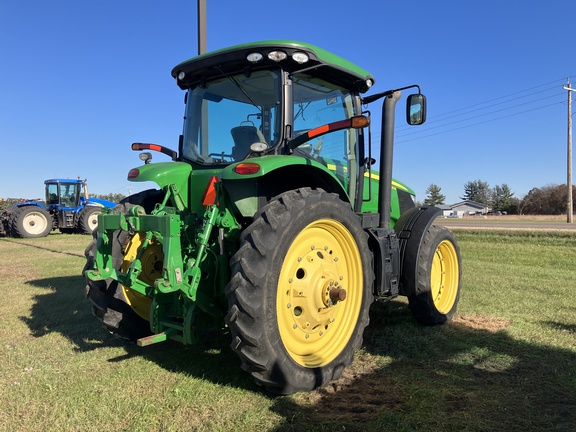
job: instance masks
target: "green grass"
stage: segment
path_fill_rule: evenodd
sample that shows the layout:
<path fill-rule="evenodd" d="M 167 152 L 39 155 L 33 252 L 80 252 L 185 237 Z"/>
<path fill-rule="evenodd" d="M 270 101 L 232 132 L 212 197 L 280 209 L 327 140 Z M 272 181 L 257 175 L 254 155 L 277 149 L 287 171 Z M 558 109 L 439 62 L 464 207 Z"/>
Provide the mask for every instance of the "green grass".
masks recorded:
<path fill-rule="evenodd" d="M 341 379 L 318 391 L 279 398 L 263 393 L 239 367 L 239 361 L 229 348 L 226 334 L 196 347 L 169 342 L 144 348 L 124 344 L 107 334 L 91 316 L 81 275 L 87 236 L 53 234 L 43 239 L 0 239 L 0 424 L 0 431 L 177 431 L 200 430 L 359 431 L 370 430 L 407 431 L 576 431 L 576 233 L 472 230 L 455 229 L 463 256 L 463 289 L 459 310 L 454 321 L 441 327 L 421 327 L 414 322 L 403 300 L 373 306 L 363 348 Z"/>

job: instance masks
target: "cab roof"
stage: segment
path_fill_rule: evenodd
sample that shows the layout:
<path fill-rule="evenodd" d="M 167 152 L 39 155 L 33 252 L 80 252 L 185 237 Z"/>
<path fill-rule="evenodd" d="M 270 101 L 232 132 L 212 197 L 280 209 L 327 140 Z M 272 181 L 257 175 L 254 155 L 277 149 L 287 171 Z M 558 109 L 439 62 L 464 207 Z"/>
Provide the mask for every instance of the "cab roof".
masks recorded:
<path fill-rule="evenodd" d="M 374 84 L 375 79 L 368 71 L 345 59 L 316 46 L 302 42 L 283 40 L 268 40 L 237 45 L 200 55 L 183 62 L 173 68 L 172 74 L 180 88 L 187 89 L 204 81 L 232 74 L 276 67 L 280 66 L 288 72 L 296 72 L 305 71 L 310 74 L 324 79 L 352 90 L 364 93 Z M 280 51 L 286 53 L 286 58 L 278 61 L 270 60 L 269 54 L 276 51 Z M 297 53 L 305 53 L 308 57 L 308 61 L 301 63 L 295 61 L 292 56 Z M 248 54 L 258 53 L 262 56 L 260 60 L 252 62 L 247 59 Z"/>
<path fill-rule="evenodd" d="M 49 179 L 44 181 L 45 184 L 51 184 L 62 183 L 71 184 L 69 183 L 82 184 L 83 182 L 83 180 L 77 179 Z"/>

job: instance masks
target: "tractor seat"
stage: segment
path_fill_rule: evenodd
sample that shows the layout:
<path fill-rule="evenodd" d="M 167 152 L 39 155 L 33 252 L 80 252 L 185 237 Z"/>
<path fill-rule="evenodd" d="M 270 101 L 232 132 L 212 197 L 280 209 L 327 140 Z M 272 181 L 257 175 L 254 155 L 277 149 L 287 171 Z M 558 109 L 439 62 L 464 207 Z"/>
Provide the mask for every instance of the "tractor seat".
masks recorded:
<path fill-rule="evenodd" d="M 231 132 L 234 142 L 234 146 L 232 149 L 232 156 L 235 161 L 244 159 L 250 151 L 250 146 L 254 143 L 261 142 L 266 143 L 265 139 L 261 131 L 254 126 L 244 125 L 231 128 Z"/>

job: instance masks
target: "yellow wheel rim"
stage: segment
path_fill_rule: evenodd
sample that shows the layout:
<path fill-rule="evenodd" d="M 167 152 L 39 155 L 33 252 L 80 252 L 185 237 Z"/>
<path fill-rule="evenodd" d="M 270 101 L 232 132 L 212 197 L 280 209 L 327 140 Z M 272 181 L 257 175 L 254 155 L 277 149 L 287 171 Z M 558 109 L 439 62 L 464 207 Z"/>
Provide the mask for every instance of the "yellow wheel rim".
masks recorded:
<path fill-rule="evenodd" d="M 458 256 L 454 244 L 448 240 L 444 240 L 438 246 L 434 254 L 431 272 L 431 292 L 435 307 L 441 314 L 448 314 L 453 307 L 458 293 L 459 279 L 459 267 Z"/>
<path fill-rule="evenodd" d="M 324 366 L 335 359 L 345 348 L 354 333 L 363 300 L 363 280 L 361 256 L 353 236 L 344 225 L 332 219 L 321 219 L 306 226 L 293 241 L 286 254 L 279 277 L 276 306 L 278 327 L 281 339 L 289 355 L 300 365 L 311 368 Z"/>
<path fill-rule="evenodd" d="M 163 255 L 162 246 L 158 243 L 152 240 L 146 248 L 141 258 L 142 269 L 138 279 L 151 286 L 154 286 L 154 281 L 162 276 Z M 152 300 L 144 295 L 127 287 L 122 285 L 123 292 L 127 302 L 136 313 L 145 320 L 150 320 L 150 311 Z M 145 237 L 143 233 L 136 233 L 131 239 L 126 249 L 123 262 L 121 266 L 121 271 L 125 273 L 131 264 L 137 256 Z"/>

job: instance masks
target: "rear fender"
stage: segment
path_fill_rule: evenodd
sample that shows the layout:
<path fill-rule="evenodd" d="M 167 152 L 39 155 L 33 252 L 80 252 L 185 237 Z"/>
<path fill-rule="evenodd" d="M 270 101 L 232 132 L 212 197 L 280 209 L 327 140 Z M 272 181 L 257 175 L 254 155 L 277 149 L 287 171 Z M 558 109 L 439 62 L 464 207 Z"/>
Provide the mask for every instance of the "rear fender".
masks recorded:
<path fill-rule="evenodd" d="M 291 156 L 266 156 L 243 161 L 242 163 L 257 164 L 260 168 L 257 172 L 250 174 L 238 174 L 234 169 L 237 165 L 230 166 L 222 171 L 221 180 L 224 188 L 235 206 L 238 213 L 245 217 L 251 217 L 264 205 L 274 197 L 286 191 L 306 187 L 318 188 L 338 194 L 343 201 L 349 202 L 348 196 L 342 183 L 336 175 L 338 168 L 331 169 L 317 162 L 303 157 Z"/>
<path fill-rule="evenodd" d="M 128 180 L 134 182 L 155 182 L 160 188 L 164 190 L 172 184 L 175 188 L 175 192 L 179 195 L 179 199 L 184 207 L 188 207 L 189 178 L 193 168 L 188 163 L 176 162 L 161 162 L 163 163 L 148 164 L 129 170 Z"/>
<path fill-rule="evenodd" d="M 18 203 L 16 205 L 18 208 L 26 206 L 37 206 L 45 210 L 46 210 L 46 208 L 43 204 L 43 203 L 35 201 L 26 201 Z"/>
<path fill-rule="evenodd" d="M 441 214 L 441 209 L 437 207 L 428 206 L 413 208 L 404 213 L 396 223 L 394 227 L 399 241 L 400 257 L 400 268 L 401 270 L 399 288 L 399 294 L 406 296 L 411 296 L 416 294 L 416 287 L 408 281 L 412 281 L 417 280 L 416 274 L 418 270 L 420 251 L 425 234 L 434 221 Z"/>
<path fill-rule="evenodd" d="M 113 202 L 106 200 L 98 198 L 90 197 L 87 202 L 84 203 L 83 206 L 89 206 L 104 207 L 108 207 L 112 208 L 116 206 L 118 204 Z"/>

